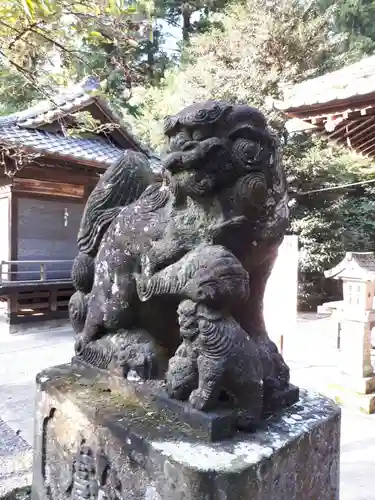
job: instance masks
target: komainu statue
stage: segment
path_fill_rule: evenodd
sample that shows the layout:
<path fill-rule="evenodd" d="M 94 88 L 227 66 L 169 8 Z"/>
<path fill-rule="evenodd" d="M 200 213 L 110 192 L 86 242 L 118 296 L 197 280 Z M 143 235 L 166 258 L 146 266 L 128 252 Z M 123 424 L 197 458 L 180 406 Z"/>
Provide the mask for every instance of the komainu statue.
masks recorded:
<path fill-rule="evenodd" d="M 237 410 L 239 428 L 251 428 L 266 414 L 294 403 L 298 398 L 298 390 L 289 385 L 289 370 L 277 348 L 267 335 L 263 317 L 263 297 L 267 281 L 288 224 L 287 187 L 280 159 L 279 142 L 260 111 L 246 105 L 233 105 L 218 100 L 194 104 L 165 119 L 164 131 L 169 140 L 169 148 L 159 173 L 152 172 L 145 155 L 127 150 L 118 162 L 104 173 L 87 201 L 78 236 L 79 252 L 73 266 L 72 277 L 76 292 L 71 299 L 69 307 L 71 322 L 76 333 L 76 359 L 125 378 L 159 379 L 170 398 L 184 401 L 197 410 L 208 412 L 226 405 Z"/>

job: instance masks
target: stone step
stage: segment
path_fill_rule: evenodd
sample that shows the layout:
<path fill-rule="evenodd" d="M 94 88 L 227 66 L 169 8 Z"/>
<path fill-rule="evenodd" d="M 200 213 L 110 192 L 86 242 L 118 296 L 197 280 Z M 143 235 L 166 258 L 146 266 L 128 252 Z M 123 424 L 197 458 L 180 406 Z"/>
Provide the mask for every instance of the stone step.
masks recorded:
<path fill-rule="evenodd" d="M 358 409 L 363 412 L 367 414 L 371 414 L 375 413 L 375 393 L 371 394 L 361 394 L 357 392 L 349 387 L 342 385 L 342 386 L 335 384 L 327 384 L 326 388 L 320 389 L 319 392 L 320 392 L 334 401 L 338 404 L 349 408 Z"/>

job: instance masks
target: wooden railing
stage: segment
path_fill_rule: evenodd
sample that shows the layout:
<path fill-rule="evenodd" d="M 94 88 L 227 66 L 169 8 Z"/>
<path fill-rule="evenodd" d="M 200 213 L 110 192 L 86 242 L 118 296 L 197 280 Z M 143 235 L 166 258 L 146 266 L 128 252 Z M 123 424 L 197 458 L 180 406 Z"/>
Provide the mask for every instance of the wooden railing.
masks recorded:
<path fill-rule="evenodd" d="M 74 260 L 26 260 L 8 261 L 2 260 L 0 263 L 0 284 L 7 283 L 28 283 L 33 282 L 70 281 L 70 271 Z M 28 269 L 34 265 L 35 269 Z M 22 269 L 22 267 L 27 267 L 27 269 Z"/>

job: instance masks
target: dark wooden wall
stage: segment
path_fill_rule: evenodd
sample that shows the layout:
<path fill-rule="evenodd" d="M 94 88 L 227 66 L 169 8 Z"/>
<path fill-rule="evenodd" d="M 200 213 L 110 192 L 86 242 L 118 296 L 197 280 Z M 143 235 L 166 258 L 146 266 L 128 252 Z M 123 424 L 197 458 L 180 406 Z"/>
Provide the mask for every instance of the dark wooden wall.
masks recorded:
<path fill-rule="evenodd" d="M 54 160 L 52 164 L 27 165 L 11 179 L 0 172 L 0 260 L 73 260 L 77 253 L 76 239 L 81 217 L 87 198 L 99 179 L 99 175 L 104 169 L 88 169 L 76 165 L 59 162 Z M 54 282 L 15 283 L 3 282 L 1 286 L 0 303 L 0 319 L 12 324 L 68 317 L 68 301 L 74 290 L 72 284 L 67 281 L 70 277 L 70 264 L 47 265 L 47 278 L 54 278 Z M 8 267 L 13 273 L 3 277 L 14 280 L 40 279 L 40 266 L 30 264 L 26 266 L 18 264 Z M 20 273 L 21 270 L 33 271 L 27 275 Z"/>
<path fill-rule="evenodd" d="M 0 260 L 73 260 L 77 253 L 76 239 L 81 216 L 88 196 L 98 181 L 99 175 L 105 169 L 89 169 L 71 164 L 60 164 L 57 160 L 53 163 L 41 165 L 31 164 L 24 167 L 12 178 L 2 175 L 0 179 L 0 232 L 5 233 L 8 225 L 7 235 L 2 238 L 0 249 Z M 12 275 L 12 280 L 39 279 L 40 273 L 40 268 L 37 264 L 12 266 L 12 271 L 18 271 Z M 52 275 L 54 279 L 68 279 L 70 275 L 70 264 L 64 264 L 54 265 L 50 264 L 47 268 L 54 270 L 48 277 Z M 35 275 L 32 273 L 22 276 L 19 271 L 35 271 Z"/>
<path fill-rule="evenodd" d="M 17 239 L 17 260 L 73 260 L 77 253 L 76 239 L 84 206 L 83 200 L 77 201 L 61 199 L 32 198 L 20 196 L 18 200 Z M 61 263 L 48 265 L 49 278 L 60 279 L 69 279 L 71 267 L 68 263 Z M 31 279 L 38 279 L 38 266 L 33 265 L 28 266 L 20 264 L 18 270 L 37 271 L 37 276 L 27 275 Z"/>

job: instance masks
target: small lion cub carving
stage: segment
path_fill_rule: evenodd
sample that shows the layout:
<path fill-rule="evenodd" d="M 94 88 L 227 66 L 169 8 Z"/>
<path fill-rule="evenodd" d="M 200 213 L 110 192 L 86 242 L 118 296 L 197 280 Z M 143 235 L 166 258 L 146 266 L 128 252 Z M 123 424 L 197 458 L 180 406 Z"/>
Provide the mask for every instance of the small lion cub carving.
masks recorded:
<path fill-rule="evenodd" d="M 243 428 L 250 428 L 260 420 L 262 412 L 263 388 L 263 369 L 257 345 L 232 317 L 190 300 L 184 300 L 179 306 L 178 313 L 181 335 L 183 342 L 169 363 L 169 367 L 166 377 L 166 386 L 169 394 L 182 399 L 188 399 L 194 408 L 207 411 L 217 407 L 221 398 L 229 399 L 231 407 L 238 410 L 238 427 Z M 191 382 L 195 382 L 194 390 Z"/>

